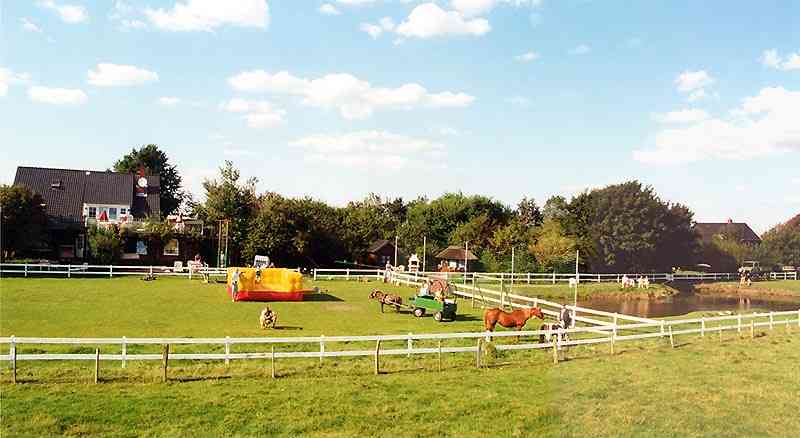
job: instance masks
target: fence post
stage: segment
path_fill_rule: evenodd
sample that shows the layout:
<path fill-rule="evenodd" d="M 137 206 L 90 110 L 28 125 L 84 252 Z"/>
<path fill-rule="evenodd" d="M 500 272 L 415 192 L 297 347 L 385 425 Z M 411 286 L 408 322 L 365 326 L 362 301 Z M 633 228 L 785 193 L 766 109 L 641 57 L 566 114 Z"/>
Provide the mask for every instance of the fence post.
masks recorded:
<path fill-rule="evenodd" d="M 350 280 L 350 270 L 348 267 L 346 270 L 346 280 Z"/>
<path fill-rule="evenodd" d="M 556 282 L 556 272 L 554 269 L 552 276 L 552 284 L 555 284 Z"/>
<path fill-rule="evenodd" d="M 737 317 L 737 332 L 741 337 L 742 327 L 742 318 L 741 314 L 738 314 Z"/>
<path fill-rule="evenodd" d="M 704 337 L 705 331 L 705 318 L 703 317 L 701 317 L 701 338 Z"/>
<path fill-rule="evenodd" d="M 121 366 L 123 369 L 126 368 L 126 360 L 127 352 L 126 337 L 124 336 L 122 337 L 121 362 Z"/>
<path fill-rule="evenodd" d="M 17 384 L 17 359 L 16 342 L 15 337 L 13 334 L 10 338 L 10 352 L 12 364 L 12 377 L 13 383 Z"/>
<path fill-rule="evenodd" d="M 798 313 L 798 327 L 800 327 L 800 308 L 797 313 Z"/>
<path fill-rule="evenodd" d="M 441 372 L 442 368 L 442 342 L 440 338 L 438 341 L 438 371 Z"/>
<path fill-rule="evenodd" d="M 553 363 L 556 364 L 558 363 L 558 352 L 557 341 L 554 339 L 551 340 L 552 347 Z"/>
<path fill-rule="evenodd" d="M 313 270 L 313 280 L 316 281 L 317 279 L 317 270 L 315 267 Z"/>
<path fill-rule="evenodd" d="M 100 349 L 96 347 L 95 364 L 94 383 L 97 384 L 99 380 L 99 369 L 100 353 Z"/>
<path fill-rule="evenodd" d="M 612 356 L 615 355 L 615 347 L 616 329 L 616 323 L 613 332 L 612 330 L 610 346 L 611 354 Z"/>
<path fill-rule="evenodd" d="M 476 351 L 476 368 L 480 369 L 481 367 L 481 349 L 482 339 L 478 338 L 477 342 Z"/>
<path fill-rule="evenodd" d="M 407 340 L 407 351 L 408 349 L 407 357 L 410 358 L 411 356 L 411 352 L 413 348 L 413 342 L 411 338 L 412 334 L 410 331 L 409 334 L 408 332 L 409 337 Z"/>
<path fill-rule="evenodd" d="M 164 344 L 162 354 L 162 365 L 163 369 L 162 382 L 167 382 L 168 378 L 168 371 L 169 349 L 169 344 Z"/>
<path fill-rule="evenodd" d="M 665 334 L 665 323 L 663 320 L 661 321 L 660 332 L 661 336 L 664 336 Z"/>
<path fill-rule="evenodd" d="M 723 340 L 723 327 L 721 324 L 719 327 L 719 341 L 722 342 Z"/>
<path fill-rule="evenodd" d="M 672 325 L 670 325 L 669 328 L 669 336 L 671 347 L 671 348 L 675 348 L 674 339 L 672 329 Z"/>
<path fill-rule="evenodd" d="M 275 365 L 275 349 L 274 345 L 271 345 L 271 378 L 274 379 L 276 378 Z"/>
<path fill-rule="evenodd" d="M 774 312 L 770 311 L 769 316 L 769 329 L 771 330 L 773 329 L 774 321 L 773 313 Z"/>
<path fill-rule="evenodd" d="M 225 341 L 225 364 L 229 366 L 230 360 L 229 356 L 230 352 L 230 340 L 229 336 L 226 336 Z"/>
<path fill-rule="evenodd" d="M 71 278 L 71 264 L 68 264 L 67 267 L 67 277 L 70 278 Z"/>
<path fill-rule="evenodd" d="M 754 319 L 751 319 L 750 331 L 751 335 L 751 339 L 754 339 L 755 335 L 754 328 Z"/>
<path fill-rule="evenodd" d="M 325 351 L 324 335 L 320 335 L 320 355 L 319 359 L 320 361 L 320 365 L 322 365 L 323 359 L 323 358 Z"/>
<path fill-rule="evenodd" d="M 113 277 L 113 265 L 109 265 L 109 276 L 110 278 Z"/>
<path fill-rule="evenodd" d="M 149 275 L 152 276 L 153 274 L 153 266 L 151 266 L 153 265 L 149 266 Z"/>
<path fill-rule="evenodd" d="M 527 284 L 531 285 L 531 274 L 529 271 L 527 274 Z"/>
<path fill-rule="evenodd" d="M 376 342 L 376 345 L 374 359 L 374 374 L 379 376 L 380 372 L 380 358 L 379 360 L 380 352 L 381 341 L 379 338 Z"/>

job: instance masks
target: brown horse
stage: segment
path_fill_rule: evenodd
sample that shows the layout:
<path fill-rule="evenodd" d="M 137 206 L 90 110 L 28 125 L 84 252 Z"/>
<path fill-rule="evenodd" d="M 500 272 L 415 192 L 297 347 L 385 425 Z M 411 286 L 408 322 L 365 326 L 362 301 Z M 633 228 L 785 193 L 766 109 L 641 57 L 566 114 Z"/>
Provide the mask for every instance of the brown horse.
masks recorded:
<path fill-rule="evenodd" d="M 493 331 L 498 322 L 501 326 L 508 328 L 514 327 L 517 331 L 521 330 L 528 320 L 534 316 L 544 320 L 544 315 L 539 307 L 531 307 L 529 308 L 521 309 L 508 312 L 498 308 L 487 309 L 484 313 L 484 325 L 486 331 Z"/>
<path fill-rule="evenodd" d="M 379 301 L 381 306 L 381 312 L 383 313 L 384 305 L 394 306 L 399 313 L 401 307 L 403 304 L 402 298 L 398 295 L 385 293 L 379 290 L 374 290 L 370 293 L 369 298 L 374 299 Z"/>

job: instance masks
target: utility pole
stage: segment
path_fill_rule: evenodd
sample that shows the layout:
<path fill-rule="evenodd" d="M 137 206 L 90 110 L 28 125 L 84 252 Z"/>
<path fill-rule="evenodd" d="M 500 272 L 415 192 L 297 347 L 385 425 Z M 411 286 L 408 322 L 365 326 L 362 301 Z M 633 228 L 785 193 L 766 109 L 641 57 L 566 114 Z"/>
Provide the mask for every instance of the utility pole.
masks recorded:
<path fill-rule="evenodd" d="M 398 237 L 397 234 L 395 238 L 394 259 L 394 267 L 397 267 L 398 265 Z"/>
<path fill-rule="evenodd" d="M 468 262 L 468 241 L 469 243 L 468 239 L 465 243 L 465 247 L 464 262 L 465 260 L 464 268 L 464 272 L 463 281 L 465 285 L 467 282 Z"/>
<path fill-rule="evenodd" d="M 515 266 L 515 248 L 513 245 L 512 248 L 511 269 L 511 289 L 513 293 L 514 278 Z"/>
<path fill-rule="evenodd" d="M 422 271 L 425 272 L 427 271 L 426 266 L 426 236 L 423 236 L 423 267 Z"/>
<path fill-rule="evenodd" d="M 576 280 L 574 295 L 574 306 L 577 307 L 577 295 L 579 280 L 579 250 L 576 250 L 576 262 L 575 266 Z"/>

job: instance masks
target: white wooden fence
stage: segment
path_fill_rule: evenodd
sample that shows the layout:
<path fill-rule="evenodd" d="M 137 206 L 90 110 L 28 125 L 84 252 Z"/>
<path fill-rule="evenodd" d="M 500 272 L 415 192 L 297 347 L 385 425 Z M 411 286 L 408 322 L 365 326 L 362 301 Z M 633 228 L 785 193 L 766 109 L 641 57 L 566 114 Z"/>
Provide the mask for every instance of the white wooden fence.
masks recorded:
<path fill-rule="evenodd" d="M 0 275 L 8 275 L 29 277 L 42 276 L 64 275 L 68 278 L 75 276 L 106 276 L 110 277 L 132 275 L 177 276 L 191 277 L 205 274 L 212 276 L 225 276 L 227 272 L 225 268 L 207 268 L 191 269 L 186 266 L 179 268 L 172 266 L 141 266 L 107 265 L 71 264 L 22 264 L 2 263 L 0 267 Z"/>
<path fill-rule="evenodd" d="M 797 280 L 798 278 L 798 272 L 794 271 L 795 272 L 771 272 L 770 275 L 770 279 L 775 280 Z"/>
<path fill-rule="evenodd" d="M 544 330 L 487 332 L 345 336 L 230 338 L 66 338 L 9 337 L 0 338 L 0 343 L 9 345 L 9 354 L 0 355 L 0 361 L 11 362 L 16 382 L 17 361 L 48 361 L 55 360 L 94 361 L 97 374 L 100 361 L 119 361 L 124 369 L 128 361 L 163 361 L 165 381 L 168 358 L 175 360 L 202 361 L 220 360 L 228 364 L 231 360 L 271 359 L 274 373 L 275 360 L 293 358 L 318 358 L 374 356 L 377 374 L 379 356 L 396 355 L 438 354 L 440 359 L 443 353 L 476 353 L 477 366 L 481 366 L 481 345 L 487 337 L 495 338 L 543 336 L 551 339 L 543 343 L 495 344 L 496 350 L 531 350 L 552 348 L 554 361 L 558 361 L 558 351 L 565 347 L 609 343 L 613 355 L 615 343 L 651 338 L 668 338 L 674 347 L 674 337 L 679 335 L 698 334 L 702 337 L 718 334 L 721 340 L 723 331 L 735 331 L 740 335 L 749 330 L 751 338 L 755 336 L 755 329 L 767 327 L 771 330 L 783 325 L 789 333 L 795 325 L 800 332 L 800 309 L 793 311 L 759 313 L 660 321 L 632 324 L 613 324 L 548 331 Z M 170 345 L 215 345 L 224 347 L 224 353 L 128 354 L 127 348 L 133 345 L 164 345 L 167 353 Z M 23 346 L 36 345 L 39 351 L 42 345 L 74 345 L 98 347 L 95 353 L 26 353 L 17 351 Z M 325 347 L 338 343 L 376 343 L 375 349 L 332 350 Z M 231 347 L 237 345 L 263 345 L 271 347 L 269 352 L 231 352 Z M 119 345 L 120 354 L 100 354 L 99 346 Z M 437 347 L 415 347 L 414 342 L 437 341 Z M 381 349 L 381 343 L 403 344 L 403 348 Z M 442 341 L 462 341 L 460 346 L 443 346 Z M 313 346 L 300 351 L 288 350 L 292 345 Z M 275 351 L 275 346 L 283 347 L 283 351 Z M 468 341 L 476 342 L 473 347 Z"/>
<path fill-rule="evenodd" d="M 474 280 L 483 281 L 490 281 L 507 284 L 548 284 L 566 283 L 575 278 L 575 273 L 543 273 L 469 272 L 465 273 L 453 272 L 440 272 L 429 271 L 425 272 L 402 272 L 406 274 L 422 277 L 438 276 L 449 281 L 468 283 Z M 734 281 L 739 279 L 739 273 L 595 273 L 579 273 L 579 282 L 615 282 L 620 283 L 624 275 L 634 279 L 641 277 L 647 277 L 650 282 L 660 282 L 681 280 L 692 281 Z M 329 279 L 378 278 L 383 276 L 383 269 L 313 269 L 313 279 L 331 280 Z M 788 273 L 787 279 L 796 279 L 796 273 Z M 776 273 L 778 278 L 784 278 L 784 273 Z"/>

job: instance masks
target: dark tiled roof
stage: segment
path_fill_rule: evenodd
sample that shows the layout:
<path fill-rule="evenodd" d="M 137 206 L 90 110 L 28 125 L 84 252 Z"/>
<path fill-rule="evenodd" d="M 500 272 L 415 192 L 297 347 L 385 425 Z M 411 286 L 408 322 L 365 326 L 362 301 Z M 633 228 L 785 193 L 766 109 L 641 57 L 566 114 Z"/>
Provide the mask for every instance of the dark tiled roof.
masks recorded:
<path fill-rule="evenodd" d="M 721 223 L 696 223 L 695 228 L 704 242 L 710 242 L 715 235 L 730 234 L 738 236 L 741 241 L 750 242 L 760 242 L 761 240 L 759 236 L 745 223 L 727 222 Z"/>
<path fill-rule="evenodd" d="M 450 246 L 443 250 L 436 255 L 436 259 L 453 260 L 464 260 L 465 256 L 465 248 L 457 246 Z M 466 255 L 468 260 L 479 260 L 471 251 L 466 251 Z"/>
<path fill-rule="evenodd" d="M 392 245 L 390 241 L 386 240 L 376 240 L 367 250 L 368 253 L 375 253 L 379 251 L 388 245 Z"/>
<path fill-rule="evenodd" d="M 148 176 L 148 197 L 138 199 L 145 202 L 134 202 L 134 190 L 135 176 L 131 174 L 108 172 L 19 166 L 13 184 L 23 185 L 40 194 L 46 204 L 46 212 L 51 219 L 64 223 L 81 223 L 83 203 L 130 205 L 134 217 L 145 217 L 149 211 L 159 212 L 159 194 L 160 184 L 158 176 Z M 60 183 L 56 189 L 51 186 L 55 183 Z"/>

